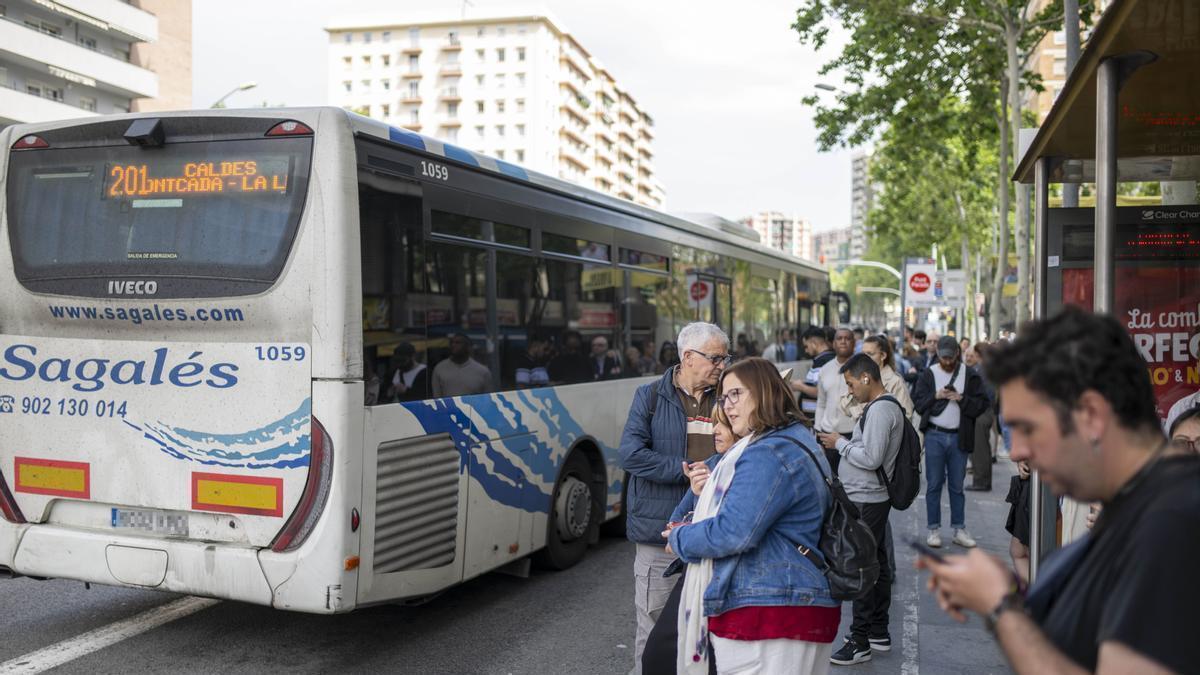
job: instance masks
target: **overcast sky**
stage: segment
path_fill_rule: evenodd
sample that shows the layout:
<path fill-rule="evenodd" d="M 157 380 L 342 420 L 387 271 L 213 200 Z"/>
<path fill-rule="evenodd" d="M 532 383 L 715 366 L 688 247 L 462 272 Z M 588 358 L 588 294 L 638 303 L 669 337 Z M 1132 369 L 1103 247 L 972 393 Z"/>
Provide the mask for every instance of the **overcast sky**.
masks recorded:
<path fill-rule="evenodd" d="M 712 0 L 553 0 L 539 4 L 471 0 L 465 15 L 501 7 L 545 8 L 628 90 L 656 122 L 655 165 L 666 191 L 668 211 L 710 211 L 735 220 L 758 210 L 778 210 L 806 217 L 818 231 L 850 224 L 850 152 L 818 153 L 810 110 L 799 103 L 819 80 L 815 71 L 828 58 L 799 43 L 790 27 L 797 0 L 759 0 L 734 4 Z M 453 14 L 462 10 L 462 0 L 194 0 L 193 50 L 193 106 L 205 107 L 242 82 L 254 80 L 258 88 L 230 96 L 230 108 L 262 104 L 327 105 L 327 42 L 323 28 L 331 16 L 390 12 L 399 17 L 440 7 Z"/>

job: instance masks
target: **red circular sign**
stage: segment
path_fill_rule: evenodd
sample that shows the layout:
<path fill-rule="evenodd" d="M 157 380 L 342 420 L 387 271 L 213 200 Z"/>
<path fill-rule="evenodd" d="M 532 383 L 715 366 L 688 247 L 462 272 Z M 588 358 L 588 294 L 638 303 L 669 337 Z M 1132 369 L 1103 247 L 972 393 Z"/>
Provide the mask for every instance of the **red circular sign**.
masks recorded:
<path fill-rule="evenodd" d="M 706 298 L 709 292 L 707 283 L 700 281 L 694 281 L 690 288 L 690 296 L 695 301 L 700 301 Z"/>
<path fill-rule="evenodd" d="M 931 283 L 930 277 L 926 274 L 922 273 L 917 273 L 912 276 L 909 283 L 911 289 L 916 292 L 923 293 L 929 290 Z"/>

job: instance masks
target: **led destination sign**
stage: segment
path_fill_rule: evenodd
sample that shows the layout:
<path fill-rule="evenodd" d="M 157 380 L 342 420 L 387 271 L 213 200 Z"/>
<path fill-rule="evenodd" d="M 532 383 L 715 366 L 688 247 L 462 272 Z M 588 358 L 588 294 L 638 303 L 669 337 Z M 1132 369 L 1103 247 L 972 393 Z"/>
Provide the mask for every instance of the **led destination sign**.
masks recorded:
<path fill-rule="evenodd" d="M 130 164 L 112 164 L 108 166 L 105 177 L 104 193 L 107 198 L 150 198 L 167 196 L 257 193 L 268 194 L 287 194 L 290 163 L 286 155 L 242 160 L 198 162 L 162 162 Z"/>

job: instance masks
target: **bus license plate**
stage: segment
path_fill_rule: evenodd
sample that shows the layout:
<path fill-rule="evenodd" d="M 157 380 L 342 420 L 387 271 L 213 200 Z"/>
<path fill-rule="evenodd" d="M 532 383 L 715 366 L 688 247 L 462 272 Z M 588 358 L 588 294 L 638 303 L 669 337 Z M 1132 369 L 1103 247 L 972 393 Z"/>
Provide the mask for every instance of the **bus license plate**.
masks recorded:
<path fill-rule="evenodd" d="M 188 537 L 188 516 L 184 514 L 166 513 L 159 511 L 112 508 L 112 527 L 118 529 L 131 529 L 159 535 Z"/>

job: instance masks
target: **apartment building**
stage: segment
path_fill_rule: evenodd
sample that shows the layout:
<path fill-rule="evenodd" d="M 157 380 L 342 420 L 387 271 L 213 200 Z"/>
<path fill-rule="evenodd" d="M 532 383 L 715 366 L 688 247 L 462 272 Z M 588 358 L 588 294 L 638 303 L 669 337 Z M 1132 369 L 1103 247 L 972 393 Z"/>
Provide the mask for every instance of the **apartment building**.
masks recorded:
<path fill-rule="evenodd" d="M 851 245 L 851 227 L 841 228 L 814 233 L 812 237 L 813 243 L 813 251 L 816 261 L 822 264 L 829 265 L 835 261 L 851 259 L 850 249 Z"/>
<path fill-rule="evenodd" d="M 849 254 L 850 258 L 860 258 L 866 253 L 872 236 L 867 220 L 869 211 L 874 207 L 877 190 L 870 178 L 870 153 L 859 151 L 852 155 L 851 162 L 852 181 L 851 186 L 851 216 Z"/>
<path fill-rule="evenodd" d="M 786 215 L 780 212 L 770 211 L 757 212 L 742 222 L 758 233 L 761 243 L 799 258 L 814 260 L 811 224 L 806 220 L 794 215 Z"/>
<path fill-rule="evenodd" d="M 1043 122 L 1061 91 L 1069 74 L 1067 66 L 1067 52 L 1065 31 L 1061 28 L 1047 33 L 1035 48 L 1029 66 L 1030 70 L 1040 74 L 1044 91 L 1036 92 L 1028 89 L 1024 90 L 1023 109 L 1035 111 L 1038 125 Z M 1110 3 L 1110 0 L 1099 0 L 1096 4 L 1094 19 L 1097 20 Z M 1031 0 L 1040 12 L 1049 4 L 1050 0 Z M 1085 45 L 1091 30 L 1081 27 L 1081 43 Z"/>
<path fill-rule="evenodd" d="M 160 19 L 142 6 L 146 3 L 117 0 L 0 0 L 0 127 L 15 123 L 81 118 L 141 109 L 160 95 L 160 76 L 148 61 L 152 46 L 160 37 Z M 168 8 L 172 16 L 187 18 L 185 29 L 171 28 L 173 52 L 186 42 L 188 56 L 182 69 L 176 63 L 164 88 L 172 92 L 169 107 L 189 107 L 191 82 L 190 45 L 190 0 L 151 0 Z M 177 55 L 160 58 L 165 65 L 178 60 Z"/>
<path fill-rule="evenodd" d="M 544 15 L 510 15 L 462 19 L 440 18 L 417 20 L 334 19 L 326 29 L 329 35 L 329 100 L 335 105 L 490 156 L 653 208 L 663 208 L 665 193 L 654 169 L 654 121 L 617 79 L 551 17 Z"/>

